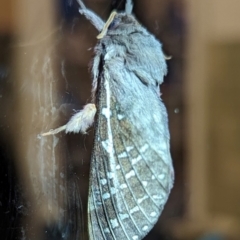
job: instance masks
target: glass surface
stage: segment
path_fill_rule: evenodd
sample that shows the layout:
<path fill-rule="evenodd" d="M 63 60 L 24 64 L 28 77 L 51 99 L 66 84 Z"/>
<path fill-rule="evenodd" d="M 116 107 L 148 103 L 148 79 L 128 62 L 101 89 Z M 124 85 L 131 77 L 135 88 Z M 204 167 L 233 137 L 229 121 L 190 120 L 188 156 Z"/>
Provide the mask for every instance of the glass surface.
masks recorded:
<path fill-rule="evenodd" d="M 60 133 L 54 136 L 41 137 L 40 134 L 65 124 L 75 112 L 91 101 L 91 86 L 92 82 L 90 70 L 98 33 L 89 21 L 78 12 L 79 7 L 77 1 L 71 0 L 51 1 L 14 0 L 0 2 L 0 231 L 1 239 L 8 240 L 18 239 L 55 240 L 64 239 L 68 240 L 88 239 L 87 228 L 87 206 L 90 162 L 93 143 L 94 126 L 85 135 Z M 169 199 L 158 221 L 152 230 L 144 239 L 153 240 L 203 240 L 240 239 L 240 227 L 239 193 L 240 181 L 239 98 L 240 31 L 237 23 L 240 21 L 237 11 L 240 5 L 236 0 L 233 4 L 224 4 L 228 1 L 158 0 L 135 0 L 133 11 L 140 23 L 144 26 L 162 43 L 164 53 L 172 58 L 167 61 L 168 74 L 160 88 L 163 100 L 168 111 L 171 140 L 171 151 L 175 172 L 175 183 Z M 85 0 L 85 5 L 106 21 L 113 9 L 123 10 L 124 0 Z"/>
<path fill-rule="evenodd" d="M 2 33 L 1 40 L 2 55 L 1 68 L 1 105 L 2 109 L 1 120 L 1 163 L 2 167 L 1 182 L 2 195 L 1 204 L 1 230 L 5 239 L 87 239 L 87 204 L 89 168 L 93 138 L 93 129 L 89 130 L 87 135 L 75 134 L 60 134 L 53 136 L 41 138 L 39 134 L 66 123 L 76 110 L 80 110 L 91 98 L 91 78 L 89 68 L 93 54 L 93 49 L 96 42 L 97 31 L 85 18 L 78 13 L 79 6 L 76 1 L 65 1 L 55 2 L 42 1 L 41 3 L 28 1 L 23 1 L 12 7 L 12 27 L 6 34 Z M 162 228 L 165 219 L 183 215 L 183 174 L 183 146 L 182 135 L 183 103 L 181 86 L 183 81 L 183 60 L 185 27 L 183 6 L 180 2 L 168 1 L 154 1 L 150 3 L 143 1 L 135 3 L 134 11 L 139 21 L 163 43 L 165 53 L 174 57 L 169 63 L 169 74 L 161 88 L 163 99 L 167 106 L 170 118 L 172 139 L 172 153 L 175 164 L 176 180 L 175 187 L 159 222 L 146 239 L 157 239 L 165 234 Z M 107 19 L 112 9 L 123 9 L 125 1 L 85 1 L 86 5 L 104 19 Z"/>

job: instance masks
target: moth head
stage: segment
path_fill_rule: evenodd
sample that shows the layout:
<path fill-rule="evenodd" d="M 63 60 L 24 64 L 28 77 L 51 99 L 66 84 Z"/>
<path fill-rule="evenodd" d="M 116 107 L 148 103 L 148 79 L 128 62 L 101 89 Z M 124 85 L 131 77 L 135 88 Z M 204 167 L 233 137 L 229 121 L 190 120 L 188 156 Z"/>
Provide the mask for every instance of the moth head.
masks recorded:
<path fill-rule="evenodd" d="M 132 32 L 136 31 L 139 26 L 140 26 L 136 19 L 135 19 L 133 15 L 126 13 L 118 13 L 115 11 L 113 11 L 104 26 L 101 32 L 97 37 L 97 39 L 102 39 L 105 35 L 109 34 L 110 35 L 118 35 L 125 34 L 123 35 L 129 34 Z"/>
<path fill-rule="evenodd" d="M 133 3 L 132 0 L 126 0 L 125 8 L 125 12 L 123 13 L 117 13 L 116 11 L 112 12 L 112 13 L 106 23 L 97 15 L 89 9 L 88 10 L 82 1 L 83 0 L 77 0 L 80 6 L 79 13 L 85 15 L 87 19 L 89 19 L 96 28 L 100 33 L 97 38 L 100 39 L 104 37 L 107 33 L 110 35 L 119 35 L 128 34 L 132 32 L 137 30 L 135 26 L 140 26 L 132 14 L 133 7 Z"/>

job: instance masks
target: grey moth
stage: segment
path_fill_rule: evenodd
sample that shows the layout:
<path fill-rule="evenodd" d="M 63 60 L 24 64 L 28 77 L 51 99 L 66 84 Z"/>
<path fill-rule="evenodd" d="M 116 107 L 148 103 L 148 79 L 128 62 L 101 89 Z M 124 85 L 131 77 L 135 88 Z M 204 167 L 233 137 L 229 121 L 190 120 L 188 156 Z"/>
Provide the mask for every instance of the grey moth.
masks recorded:
<path fill-rule="evenodd" d="M 123 239 L 140 240 L 152 229 L 159 217 L 169 196 L 174 180 L 174 173 L 170 151 L 168 122 L 167 111 L 160 97 L 159 88 L 167 72 L 166 59 L 163 53 L 161 45 L 136 19 L 132 14 L 133 5 L 131 0 L 126 0 L 125 11 L 121 13 L 113 12 L 106 23 L 92 11 L 86 8 L 82 1 L 78 0 L 80 7 L 79 12 L 87 17 L 100 33 L 97 37 L 99 40 L 95 48 L 95 54 L 92 66 L 92 102 L 88 104 L 80 111 L 75 114 L 66 125 L 41 135 L 43 136 L 55 134 L 61 131 L 85 134 L 87 130 L 94 122 L 95 130 L 94 145 L 91 158 L 89 194 L 88 199 L 88 226 L 89 236 L 91 240 Z"/>

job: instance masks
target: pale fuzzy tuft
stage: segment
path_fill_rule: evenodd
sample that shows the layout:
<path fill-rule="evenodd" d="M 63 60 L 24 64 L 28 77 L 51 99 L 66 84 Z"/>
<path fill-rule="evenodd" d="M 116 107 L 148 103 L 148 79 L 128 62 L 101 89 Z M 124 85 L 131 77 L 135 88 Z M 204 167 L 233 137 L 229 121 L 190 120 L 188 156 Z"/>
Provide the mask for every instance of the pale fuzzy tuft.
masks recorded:
<path fill-rule="evenodd" d="M 66 129 L 65 132 L 67 133 L 71 132 L 76 133 L 82 132 L 80 133 L 86 134 L 86 130 L 93 124 L 95 115 L 96 113 L 96 109 L 95 104 L 86 104 L 83 109 L 75 114 L 69 121 L 66 125 Z"/>

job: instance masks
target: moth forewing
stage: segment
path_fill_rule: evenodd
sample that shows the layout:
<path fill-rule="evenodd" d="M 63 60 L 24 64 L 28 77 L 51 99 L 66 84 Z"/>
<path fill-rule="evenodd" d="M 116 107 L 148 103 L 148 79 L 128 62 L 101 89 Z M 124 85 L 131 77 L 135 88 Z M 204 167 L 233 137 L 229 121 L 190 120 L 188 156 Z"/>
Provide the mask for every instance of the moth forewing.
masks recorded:
<path fill-rule="evenodd" d="M 92 235 L 98 232 L 96 239 L 142 239 L 150 230 L 157 220 L 167 199 L 170 187 L 169 183 L 163 184 L 162 180 L 169 176 L 169 170 L 164 162 L 156 151 L 151 148 L 151 142 L 147 141 L 136 127 L 129 116 L 125 114 L 124 106 L 118 102 L 116 97 L 112 91 L 115 87 L 111 78 L 111 73 L 102 71 L 100 82 L 100 91 L 97 99 L 98 110 L 96 122 L 97 126 L 95 137 L 95 141 L 91 165 L 90 193 L 89 194 L 89 219 L 90 225 L 89 230 Z M 171 182 L 169 178 L 167 182 Z"/>

